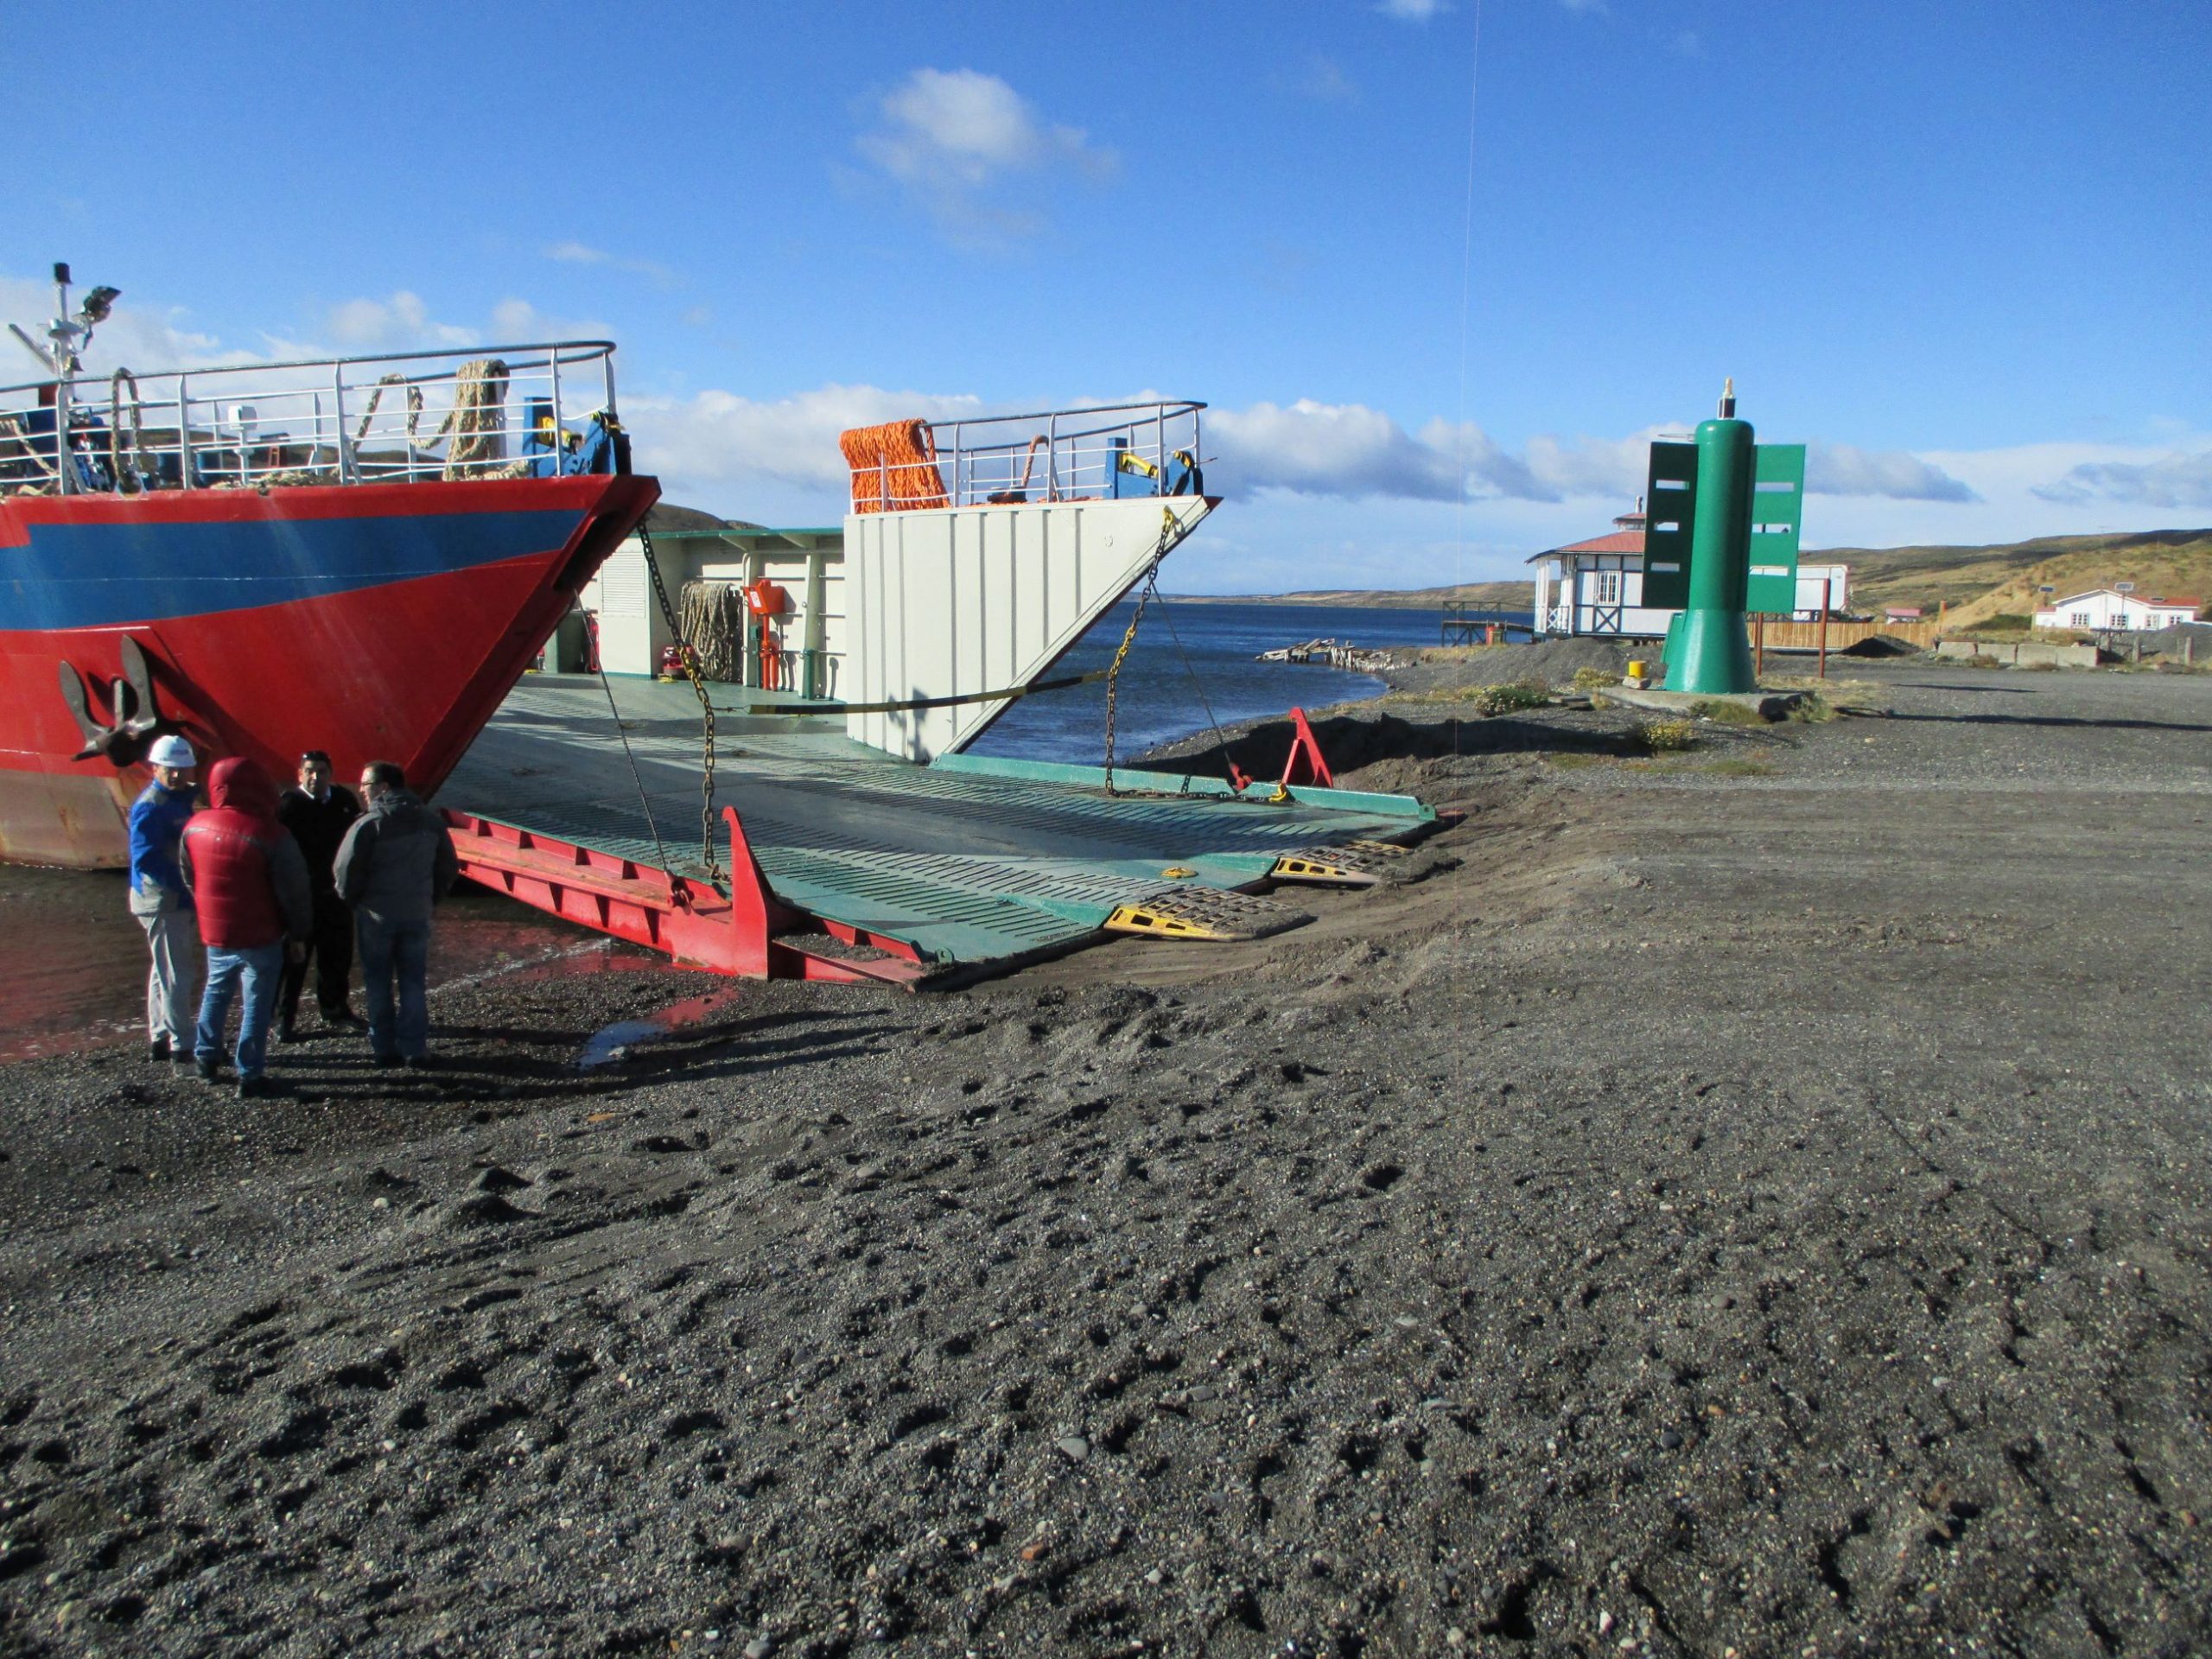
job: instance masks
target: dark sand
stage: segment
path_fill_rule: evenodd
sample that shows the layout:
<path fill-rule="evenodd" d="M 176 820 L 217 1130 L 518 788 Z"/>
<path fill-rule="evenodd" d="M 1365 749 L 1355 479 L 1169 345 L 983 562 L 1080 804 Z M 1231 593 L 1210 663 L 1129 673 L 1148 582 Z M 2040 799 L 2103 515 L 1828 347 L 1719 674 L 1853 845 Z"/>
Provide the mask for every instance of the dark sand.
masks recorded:
<path fill-rule="evenodd" d="M 247 1108 L 118 1047 L 8 1067 L 0 1118 L 0 1649 L 39 1654 L 793 1653 L 2190 1654 L 2206 1646 L 2212 1440 L 2206 984 L 2212 933 L 2212 677 L 2004 673 L 1854 664 L 1896 716 L 1712 734 L 1689 755 L 1635 761 L 1625 712 L 1550 709 L 1454 726 L 1416 703 L 1335 737 L 1354 785 L 1418 788 L 1471 811 L 1377 891 L 1301 895 L 1313 925 L 1249 947 L 1122 942 L 951 995 L 750 985 L 679 1037 L 588 1075 L 572 1063 L 593 1030 L 713 984 L 666 970 L 479 982 L 434 999 L 445 1070 L 394 1080 L 337 1038 L 281 1054 L 296 1096 Z"/>

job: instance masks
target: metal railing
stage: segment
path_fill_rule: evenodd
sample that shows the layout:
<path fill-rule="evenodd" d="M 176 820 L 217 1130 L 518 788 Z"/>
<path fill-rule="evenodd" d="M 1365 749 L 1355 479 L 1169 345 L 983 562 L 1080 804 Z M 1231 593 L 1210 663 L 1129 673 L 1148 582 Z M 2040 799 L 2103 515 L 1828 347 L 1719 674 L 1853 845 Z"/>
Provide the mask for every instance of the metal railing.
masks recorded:
<path fill-rule="evenodd" d="M 612 342 L 571 341 L 136 373 L 124 370 L 0 388 L 0 492 L 71 494 L 541 476 L 613 469 L 593 447 L 614 428 L 615 393 Z"/>
<path fill-rule="evenodd" d="M 853 508 L 864 512 L 1202 493 L 1201 401 L 1167 401 L 912 423 L 926 436 L 919 455 L 893 453 L 889 444 L 853 466 Z"/>

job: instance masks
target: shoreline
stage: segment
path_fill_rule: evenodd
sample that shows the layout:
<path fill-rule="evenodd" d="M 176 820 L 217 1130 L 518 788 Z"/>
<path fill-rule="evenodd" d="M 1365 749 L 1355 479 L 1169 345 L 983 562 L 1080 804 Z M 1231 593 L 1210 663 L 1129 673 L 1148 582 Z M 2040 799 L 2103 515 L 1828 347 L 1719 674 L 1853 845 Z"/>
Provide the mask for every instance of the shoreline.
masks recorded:
<path fill-rule="evenodd" d="M 2212 1445 L 2192 1427 L 2212 1343 L 2200 1328 L 2211 1192 L 2200 1031 L 2212 913 L 2201 822 L 2212 795 L 2212 677 L 1977 673 L 1909 661 L 1852 664 L 1899 718 L 1709 731 L 1680 754 L 1639 748 L 1630 711 L 1545 707 L 1484 717 L 1424 694 L 1316 721 L 1351 787 L 1414 790 L 1465 812 L 1365 891 L 1299 890 L 1306 925 L 1246 945 L 1121 939 L 961 992 L 734 982 L 669 969 L 454 986 L 433 1003 L 436 1071 L 379 1073 L 354 1039 L 317 1038 L 271 1059 L 294 1093 L 247 1107 L 121 1048 L 0 1066 L 0 1632 L 25 1651 L 186 1654 L 281 1642 L 373 1651 L 991 1652 L 1220 1650 L 1738 1653 L 2082 1646 L 2090 1609 L 2113 1652 L 2187 1651 L 2210 1638 Z M 714 1009 L 589 1072 L 575 1065 L 591 1032 L 709 991 Z"/>

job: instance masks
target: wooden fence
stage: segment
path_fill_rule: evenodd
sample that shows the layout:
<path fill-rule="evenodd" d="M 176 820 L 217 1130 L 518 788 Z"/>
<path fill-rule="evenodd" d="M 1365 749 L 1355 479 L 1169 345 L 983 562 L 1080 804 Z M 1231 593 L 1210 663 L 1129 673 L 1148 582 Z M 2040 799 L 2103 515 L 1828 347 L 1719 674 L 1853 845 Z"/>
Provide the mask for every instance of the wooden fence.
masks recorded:
<path fill-rule="evenodd" d="M 1826 647 L 1832 654 L 1876 636 L 1895 639 L 1921 648 L 1931 647 L 1936 643 L 1941 626 L 1938 622 L 1846 622 L 1831 620 L 1826 625 Z M 1764 648 L 1770 650 L 1815 649 L 1821 645 L 1821 626 L 1818 621 L 1792 621 L 1755 616 L 1751 619 L 1755 640 L 1763 631 Z"/>

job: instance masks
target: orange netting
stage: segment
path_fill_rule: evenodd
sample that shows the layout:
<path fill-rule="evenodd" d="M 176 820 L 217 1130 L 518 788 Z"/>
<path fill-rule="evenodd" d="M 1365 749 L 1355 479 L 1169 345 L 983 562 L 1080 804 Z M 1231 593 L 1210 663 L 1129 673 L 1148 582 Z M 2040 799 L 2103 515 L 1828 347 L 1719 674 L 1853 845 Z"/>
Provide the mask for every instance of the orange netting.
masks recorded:
<path fill-rule="evenodd" d="M 938 465 L 932 432 L 925 421 L 908 419 L 842 432 L 840 444 L 852 473 L 853 511 L 862 513 L 913 508 L 937 508 L 949 505 L 948 493 Z"/>

